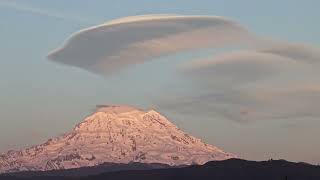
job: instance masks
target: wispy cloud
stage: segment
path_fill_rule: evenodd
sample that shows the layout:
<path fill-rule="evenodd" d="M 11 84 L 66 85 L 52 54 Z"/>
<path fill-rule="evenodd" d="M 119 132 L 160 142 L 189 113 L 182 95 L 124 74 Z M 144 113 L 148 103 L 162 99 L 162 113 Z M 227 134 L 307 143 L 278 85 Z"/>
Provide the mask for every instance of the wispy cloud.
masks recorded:
<path fill-rule="evenodd" d="M 18 3 L 14 1 L 0 1 L 0 8 L 6 8 L 29 13 L 45 16 L 52 18 L 70 21 L 77 22 L 81 23 L 92 24 L 92 20 L 73 14 L 65 13 L 47 9 L 38 8 L 27 5 L 23 3 Z"/>
<path fill-rule="evenodd" d="M 314 47 L 302 44 L 284 43 L 279 42 L 274 46 L 259 50 L 227 52 L 216 55 L 203 60 L 196 60 L 183 66 L 182 71 L 186 78 L 190 80 L 200 88 L 206 89 L 206 93 L 190 93 L 184 96 L 180 96 L 179 100 L 172 101 L 168 100 L 163 100 L 164 106 L 168 105 L 169 109 L 174 109 L 178 111 L 186 105 L 194 112 L 205 114 L 214 112 L 230 119 L 240 122 L 248 122 L 257 120 L 280 119 L 296 119 L 313 118 L 318 119 L 320 115 L 318 108 L 320 105 L 320 74 L 318 70 L 320 67 L 320 50 Z M 194 92 L 198 92 L 195 88 Z"/>

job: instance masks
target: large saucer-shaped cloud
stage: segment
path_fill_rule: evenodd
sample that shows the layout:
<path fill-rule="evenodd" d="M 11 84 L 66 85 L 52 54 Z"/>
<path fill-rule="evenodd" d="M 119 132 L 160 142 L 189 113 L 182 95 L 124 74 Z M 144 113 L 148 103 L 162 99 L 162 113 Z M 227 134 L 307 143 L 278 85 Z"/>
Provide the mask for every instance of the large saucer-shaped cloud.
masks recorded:
<path fill-rule="evenodd" d="M 192 16 L 170 15 L 145 15 L 143 16 L 135 16 L 123 18 L 85 29 L 75 33 L 67 40 L 62 47 L 55 50 L 48 55 L 49 59 L 65 64 L 82 68 L 95 73 L 105 75 L 121 69 L 127 66 L 139 63 L 159 57 L 176 53 L 187 50 L 210 47 L 223 47 L 228 45 L 237 46 L 250 45 L 254 38 L 244 27 L 226 18 L 214 16 Z"/>

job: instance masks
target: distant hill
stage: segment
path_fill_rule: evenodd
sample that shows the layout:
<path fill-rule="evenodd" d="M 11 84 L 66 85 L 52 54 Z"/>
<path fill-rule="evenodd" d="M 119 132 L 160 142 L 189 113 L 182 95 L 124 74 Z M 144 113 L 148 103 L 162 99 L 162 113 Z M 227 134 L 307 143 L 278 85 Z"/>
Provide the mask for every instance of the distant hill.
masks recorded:
<path fill-rule="evenodd" d="M 129 170 L 103 173 L 98 175 L 94 175 L 86 177 L 73 177 L 51 176 L 45 176 L 45 174 L 41 176 L 24 178 L 20 177 L 6 176 L 4 175 L 0 176 L 0 180 L 36 180 L 40 179 L 51 180 L 61 179 L 70 180 L 74 179 L 81 180 L 124 180 L 132 179 L 137 180 L 175 180 L 179 179 L 186 180 L 206 180 L 204 179 L 213 180 L 320 180 L 320 166 L 317 166 L 304 163 L 295 163 L 282 160 L 274 160 L 257 162 L 238 159 L 229 159 L 229 160 L 209 162 L 203 165 L 196 165 L 179 168 L 173 168 L 145 170 Z M 89 171 L 90 167 L 80 170 L 83 171 Z"/>

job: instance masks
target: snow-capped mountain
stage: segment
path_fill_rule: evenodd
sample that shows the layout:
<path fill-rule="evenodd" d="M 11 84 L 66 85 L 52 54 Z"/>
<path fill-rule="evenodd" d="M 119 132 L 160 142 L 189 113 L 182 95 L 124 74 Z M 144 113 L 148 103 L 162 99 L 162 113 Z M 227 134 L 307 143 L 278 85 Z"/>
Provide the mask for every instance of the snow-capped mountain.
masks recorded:
<path fill-rule="evenodd" d="M 5 154 L 0 155 L 0 173 L 8 172 L 27 171 L 41 171 L 59 169 L 66 169 L 98 165 L 105 162 L 122 163 L 138 162 L 145 163 L 159 163 L 173 165 L 203 164 L 208 161 L 217 160 L 223 160 L 236 157 L 235 155 L 224 152 L 216 147 L 207 144 L 196 138 L 185 133 L 160 114 L 154 110 L 146 111 L 127 106 L 102 106 L 94 113 L 77 125 L 71 132 L 56 138 L 50 139 L 43 144 L 35 146 L 19 151 L 10 151 Z"/>

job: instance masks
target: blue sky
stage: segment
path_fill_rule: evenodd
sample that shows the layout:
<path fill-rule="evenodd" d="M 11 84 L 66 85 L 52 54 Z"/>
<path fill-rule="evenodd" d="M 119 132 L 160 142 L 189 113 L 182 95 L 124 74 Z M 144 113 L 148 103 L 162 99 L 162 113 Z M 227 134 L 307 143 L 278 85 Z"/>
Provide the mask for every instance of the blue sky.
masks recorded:
<path fill-rule="evenodd" d="M 69 130 L 78 122 L 93 111 L 96 104 L 131 104 L 141 107 L 152 107 L 154 97 L 167 95 L 163 92 L 179 92 L 178 86 L 187 86 L 174 71 L 173 66 L 179 62 L 201 57 L 204 53 L 179 55 L 130 69 L 108 78 L 104 78 L 77 68 L 60 65 L 47 60 L 46 55 L 53 49 L 61 45 L 68 36 L 78 30 L 116 18 L 135 15 L 150 14 L 216 15 L 228 17 L 237 21 L 259 35 L 287 41 L 308 43 L 320 47 L 320 25 L 316 22 L 320 16 L 318 9 L 320 2 L 316 0 L 288 0 L 278 1 L 274 0 L 266 1 L 245 0 L 241 1 L 227 1 L 204 0 L 200 1 L 172 0 L 153 1 L 147 0 L 120 0 L 114 1 L 60 0 L 52 1 L 30 0 L 11 1 L 0 0 L 0 112 L 0 151 L 5 151 L 12 148 L 20 148 L 39 143 L 52 136 L 56 136 Z M 193 116 L 170 112 L 161 111 L 180 127 L 210 143 L 249 159 L 285 158 L 290 160 L 320 163 L 320 157 L 317 151 L 320 147 L 318 129 L 320 122 L 316 120 L 291 121 L 287 120 L 278 121 L 274 120 L 250 123 L 239 123 L 232 121 L 222 120 L 217 117 Z"/>

